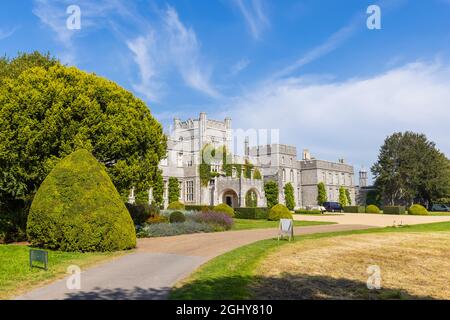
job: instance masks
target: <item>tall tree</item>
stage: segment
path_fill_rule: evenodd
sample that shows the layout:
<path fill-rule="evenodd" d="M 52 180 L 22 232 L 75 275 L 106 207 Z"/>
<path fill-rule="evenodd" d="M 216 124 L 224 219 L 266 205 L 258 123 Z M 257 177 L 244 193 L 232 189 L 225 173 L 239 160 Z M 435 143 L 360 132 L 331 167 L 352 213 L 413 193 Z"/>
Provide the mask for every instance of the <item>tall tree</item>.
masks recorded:
<path fill-rule="evenodd" d="M 162 206 L 164 198 L 164 182 L 161 171 L 159 170 L 158 170 L 153 180 L 152 189 L 153 204 L 159 207 Z"/>
<path fill-rule="evenodd" d="M 317 199 L 318 205 L 323 205 L 327 200 L 327 195 L 325 187 L 325 184 L 322 182 L 320 182 L 317 186 L 318 192 Z"/>
<path fill-rule="evenodd" d="M 406 132 L 404 133 L 395 133 L 387 138 L 381 147 L 377 162 L 372 166 L 372 172 L 375 178 L 375 183 L 382 196 L 384 202 L 392 205 L 397 204 L 411 205 L 414 202 L 418 202 L 428 205 L 434 198 L 447 197 L 450 193 L 450 163 L 443 153 L 436 148 L 435 143 L 428 140 L 425 135 L 412 132 Z"/>
<path fill-rule="evenodd" d="M 266 198 L 267 206 L 269 209 L 278 204 L 278 192 L 279 194 L 278 184 L 274 181 L 269 181 L 265 183 L 264 188 L 265 196 Z"/>
<path fill-rule="evenodd" d="M 347 205 L 352 205 L 352 201 L 349 189 L 345 189 L 345 193 L 347 201 Z"/>
<path fill-rule="evenodd" d="M 175 177 L 170 177 L 169 180 L 168 190 L 169 196 L 168 194 L 169 202 L 170 203 L 171 203 L 175 201 L 179 201 L 180 195 L 180 191 L 179 182 L 177 178 Z"/>
<path fill-rule="evenodd" d="M 366 199 L 366 205 L 372 205 L 381 206 L 381 197 L 379 192 L 375 189 L 376 190 L 371 190 L 367 192 Z"/>
<path fill-rule="evenodd" d="M 158 163 L 166 153 L 166 140 L 161 124 L 154 119 L 145 103 L 114 83 L 98 76 L 81 71 L 74 67 L 66 67 L 49 57 L 35 53 L 29 56 L 23 55 L 11 60 L 2 60 L 0 71 L 0 191 L 2 197 L 15 197 L 33 194 L 46 176 L 59 160 L 79 148 L 87 149 L 103 164 L 116 187 L 122 194 L 133 186 L 138 190 L 148 189 L 158 168 Z"/>
<path fill-rule="evenodd" d="M 290 210 L 294 210 L 295 206 L 294 188 L 293 187 L 291 183 L 287 183 L 284 187 L 284 191 L 285 203 L 286 207 Z"/>
<path fill-rule="evenodd" d="M 342 208 L 348 205 L 347 197 L 346 192 L 346 190 L 342 185 L 339 189 L 339 202 Z"/>

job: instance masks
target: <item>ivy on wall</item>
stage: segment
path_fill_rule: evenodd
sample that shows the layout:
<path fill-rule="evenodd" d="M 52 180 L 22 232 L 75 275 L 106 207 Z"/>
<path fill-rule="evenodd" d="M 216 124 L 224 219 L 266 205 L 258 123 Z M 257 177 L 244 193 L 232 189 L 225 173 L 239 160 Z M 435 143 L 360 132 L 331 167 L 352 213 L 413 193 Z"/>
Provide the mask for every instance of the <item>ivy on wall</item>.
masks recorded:
<path fill-rule="evenodd" d="M 233 172 L 234 167 L 236 171 L 236 177 L 240 178 L 242 174 L 242 169 L 244 169 L 244 177 L 250 180 L 251 176 L 251 171 L 255 166 L 246 160 L 245 164 L 239 164 L 227 163 L 232 158 L 224 146 L 214 149 L 209 143 L 203 147 L 202 152 L 202 162 L 199 166 L 199 170 L 200 178 L 202 186 L 207 186 L 210 180 L 221 174 L 211 171 L 211 164 L 207 163 L 206 159 L 217 158 L 221 158 L 222 168 L 226 176 L 231 177 Z M 255 168 L 254 175 L 254 179 L 263 179 L 259 170 Z"/>

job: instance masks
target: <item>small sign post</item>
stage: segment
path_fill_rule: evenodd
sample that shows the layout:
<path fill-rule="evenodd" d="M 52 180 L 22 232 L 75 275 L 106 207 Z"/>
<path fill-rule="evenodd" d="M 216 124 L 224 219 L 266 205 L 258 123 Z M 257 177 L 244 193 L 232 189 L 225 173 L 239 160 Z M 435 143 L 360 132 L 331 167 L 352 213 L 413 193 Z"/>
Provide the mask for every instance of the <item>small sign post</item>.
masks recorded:
<path fill-rule="evenodd" d="M 44 267 L 42 267 L 46 270 L 48 270 L 48 252 L 43 250 L 30 249 L 29 256 L 30 265 L 30 269 L 32 269 L 34 267 L 39 267 L 32 264 L 35 261 L 42 263 Z"/>

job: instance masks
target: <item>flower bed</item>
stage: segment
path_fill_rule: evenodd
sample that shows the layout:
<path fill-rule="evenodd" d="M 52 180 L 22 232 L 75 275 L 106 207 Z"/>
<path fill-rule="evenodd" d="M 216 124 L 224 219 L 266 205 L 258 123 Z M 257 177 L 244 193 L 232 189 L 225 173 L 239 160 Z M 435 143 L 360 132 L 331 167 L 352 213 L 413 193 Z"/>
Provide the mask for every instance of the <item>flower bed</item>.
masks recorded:
<path fill-rule="evenodd" d="M 137 228 L 137 236 L 140 238 L 156 237 L 171 236 L 185 234 L 199 233 L 206 232 L 214 232 L 214 226 L 203 223 L 200 223 L 192 221 L 187 221 L 182 223 L 164 223 L 150 224 L 146 224 Z"/>
<path fill-rule="evenodd" d="M 159 217 L 164 217 L 164 219 L 160 219 L 161 223 L 157 223 L 158 219 L 153 219 L 153 220 L 136 227 L 137 236 L 141 238 L 152 237 L 172 236 L 176 235 L 220 231 L 230 230 L 235 222 L 228 214 L 209 211 L 203 212 L 189 212 L 189 211 L 184 214 L 186 221 L 169 223 L 166 217 L 167 212 L 162 212 L 163 214 Z"/>

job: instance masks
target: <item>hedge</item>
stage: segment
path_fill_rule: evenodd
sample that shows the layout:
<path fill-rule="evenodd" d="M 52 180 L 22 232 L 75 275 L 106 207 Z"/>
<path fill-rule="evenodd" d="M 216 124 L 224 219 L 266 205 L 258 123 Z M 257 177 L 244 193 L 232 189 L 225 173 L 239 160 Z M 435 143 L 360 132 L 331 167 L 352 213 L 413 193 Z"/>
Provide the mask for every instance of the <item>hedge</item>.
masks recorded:
<path fill-rule="evenodd" d="M 265 207 L 254 207 L 248 208 L 242 207 L 240 208 L 236 208 L 235 211 L 235 216 L 236 218 L 245 219 L 268 219 L 269 209 Z"/>
<path fill-rule="evenodd" d="M 406 210 L 405 206 L 385 206 L 383 209 L 383 213 L 386 214 L 400 215 L 405 214 Z"/>
<path fill-rule="evenodd" d="M 344 208 L 343 206 L 343 211 L 346 213 L 365 213 L 365 207 L 363 206 L 345 206 Z"/>
<path fill-rule="evenodd" d="M 296 212 L 294 213 L 299 214 L 322 214 L 322 211 L 320 210 L 311 210 L 303 209 L 299 209 L 294 211 Z"/>
<path fill-rule="evenodd" d="M 214 206 L 208 205 L 185 205 L 185 210 L 190 211 L 212 211 L 214 208 Z"/>
<path fill-rule="evenodd" d="M 32 246 L 65 251 L 109 251 L 129 249 L 136 247 L 136 238 L 135 227 L 130 215 L 114 185 L 105 170 L 104 166 L 97 161 L 91 153 L 84 149 L 80 149 L 61 160 L 53 169 L 40 186 L 33 200 L 27 222 L 27 234 Z"/>

